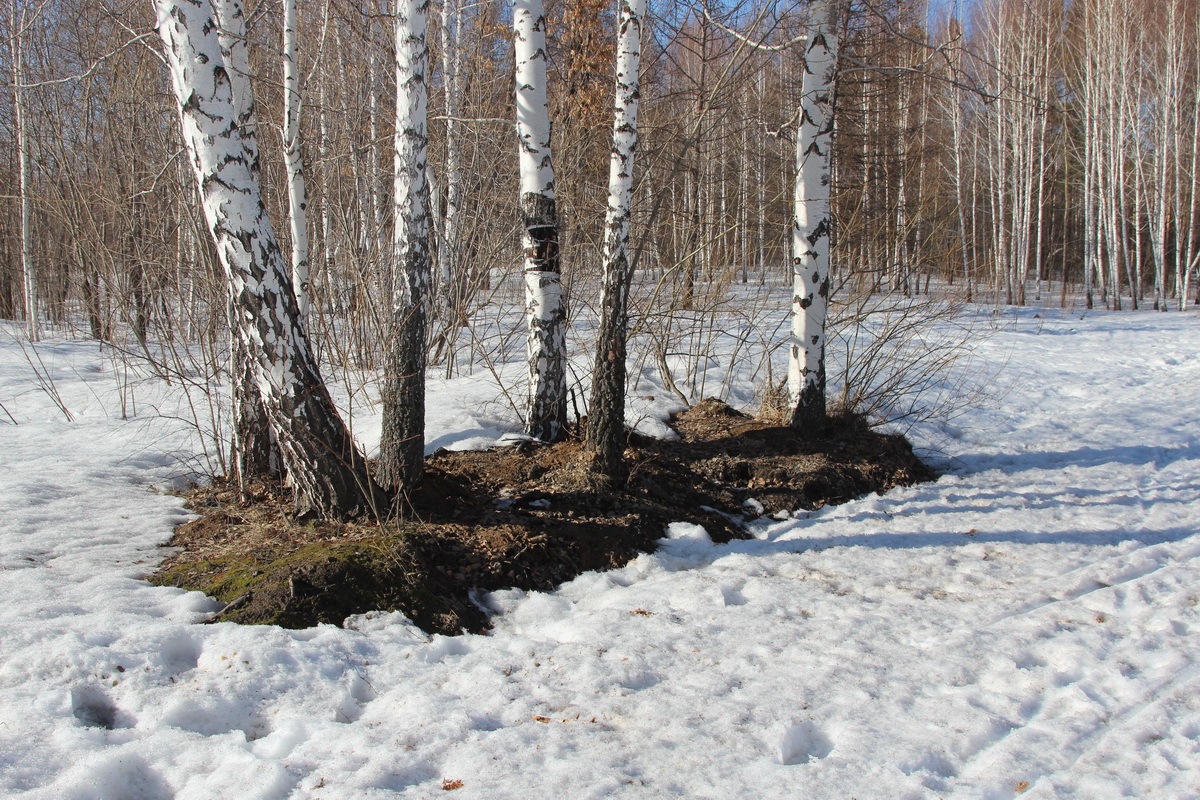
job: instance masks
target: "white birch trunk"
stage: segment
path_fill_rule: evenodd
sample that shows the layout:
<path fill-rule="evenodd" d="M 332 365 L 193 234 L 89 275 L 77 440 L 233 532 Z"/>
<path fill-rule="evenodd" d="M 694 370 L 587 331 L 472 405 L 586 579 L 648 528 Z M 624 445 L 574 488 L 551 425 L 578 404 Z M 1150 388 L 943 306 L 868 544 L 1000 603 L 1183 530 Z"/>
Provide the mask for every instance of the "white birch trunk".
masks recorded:
<path fill-rule="evenodd" d="M 965 121 L 965 116 L 962 106 L 961 90 L 952 86 L 949 90 L 950 122 L 953 139 L 953 177 L 959 233 L 961 267 L 967 303 L 973 300 L 970 270 L 970 256 L 968 246 L 969 231 L 967 227 L 966 216 L 967 199 L 965 190 L 964 163 L 966 156 L 963 138 Z M 954 54 L 953 70 L 955 75 L 961 72 L 961 52 L 955 49 Z"/>
<path fill-rule="evenodd" d="M 551 150 L 551 129 L 547 101 L 546 22 L 542 0 L 514 0 L 513 9 L 516 85 L 516 125 L 519 142 L 520 205 L 523 217 L 523 242 L 528 324 L 529 400 L 526 418 L 526 432 L 535 438 L 551 442 L 563 437 L 566 420 L 565 348 L 565 315 L 562 298 L 558 224 Z"/>
<path fill-rule="evenodd" d="M 322 165 L 320 177 L 322 177 L 320 211 L 322 264 L 326 275 L 332 275 L 333 267 L 337 260 L 338 246 L 333 235 L 332 202 L 336 187 L 336 171 L 330 167 L 332 148 L 329 129 L 329 112 L 326 82 L 321 81 L 319 96 L 320 109 L 319 118 L 319 151 Z"/>
<path fill-rule="evenodd" d="M 1084 261 L 1083 265 L 1086 309 L 1094 308 L 1094 276 L 1098 271 L 1096 264 L 1098 257 L 1097 207 L 1096 196 L 1095 161 L 1097 149 L 1094 118 L 1094 68 L 1090 54 L 1085 54 L 1081 96 L 1083 101 L 1084 135 L 1083 171 L 1084 175 L 1084 211 L 1083 215 L 1084 235 Z M 1088 35 L 1085 17 L 1085 47 Z"/>
<path fill-rule="evenodd" d="M 1033 235 L 1034 239 L 1034 254 L 1033 267 L 1036 272 L 1036 299 L 1040 301 L 1042 292 L 1044 239 L 1043 235 L 1045 223 L 1045 196 L 1047 148 L 1047 134 L 1049 115 L 1043 108 L 1039 112 L 1041 116 L 1038 141 L 1038 158 L 1036 176 L 1037 185 L 1036 200 L 1036 221 Z"/>
<path fill-rule="evenodd" d="M 899 135 L 895 137 L 896 157 L 894 162 L 897 166 L 895 213 L 891 220 L 896 230 L 887 238 L 894 250 L 891 259 L 896 269 L 896 288 L 902 288 L 905 297 L 912 295 L 908 240 L 908 201 L 907 178 L 909 155 L 907 136 L 910 126 L 910 119 L 912 104 L 907 81 L 901 80 L 899 90 L 899 104 L 902 110 Z"/>
<path fill-rule="evenodd" d="M 235 478 L 243 498 L 249 497 L 252 479 L 277 479 L 282 469 L 281 456 L 272 436 L 267 412 L 258 391 L 252 354 L 246 349 L 244 338 L 235 334 L 230 336 L 233 434 L 232 462 L 235 468 Z M 244 10 L 241 0 L 214 0 L 213 4 L 219 24 L 218 40 L 231 86 L 234 121 L 238 130 L 251 178 L 257 181 L 260 175 L 260 162 L 252 92 Z M 238 318 L 236 307 L 230 304 L 230 328 L 235 332 Z"/>
<path fill-rule="evenodd" d="M 256 173 L 252 169 L 236 117 L 232 82 L 220 47 L 213 8 L 207 0 L 153 0 L 178 107 L 183 138 L 201 197 L 201 203 L 225 276 L 236 319 L 233 334 L 239 337 L 253 360 L 254 379 L 294 488 L 296 513 L 346 517 L 379 512 L 377 490 L 366 471 L 365 462 L 339 416 L 313 360 L 286 265 L 265 210 Z"/>
<path fill-rule="evenodd" d="M 375 147 L 378 140 L 378 97 L 376 89 L 376 75 L 377 71 L 375 47 L 369 46 L 368 53 L 366 81 L 368 119 L 367 140 L 362 147 L 356 146 L 352 149 L 359 222 L 358 240 L 360 257 L 370 261 L 376 257 L 382 236 L 383 201 L 380 195 L 377 171 L 378 161 Z M 388 262 L 383 261 L 382 284 L 390 289 L 391 283 Z M 373 23 L 369 22 L 369 30 L 373 30 Z M 343 109 L 349 110 L 344 103 Z"/>
<path fill-rule="evenodd" d="M 309 286 L 309 240 L 307 230 L 307 198 L 300 130 L 302 98 L 298 65 L 298 48 L 296 30 L 296 0 L 283 0 L 283 84 L 285 99 L 282 133 L 285 156 L 289 207 L 289 223 L 291 242 L 291 274 L 301 319 L 306 321 L 310 309 Z"/>
<path fill-rule="evenodd" d="M 833 2 L 829 0 L 814 10 L 807 41 L 796 147 L 796 173 L 792 245 L 794 288 L 788 381 L 792 407 L 791 425 L 798 428 L 821 427 L 826 422 L 825 329 L 829 289 L 830 240 L 831 228 L 830 187 L 833 117 L 832 99 L 837 59 L 836 19 Z"/>
<path fill-rule="evenodd" d="M 1178 142 L 1174 125 L 1177 103 L 1167 106 L 1166 99 L 1174 96 L 1179 88 L 1173 49 L 1176 36 L 1175 16 L 1172 8 L 1168 13 L 1167 30 L 1165 43 L 1162 79 L 1154 85 L 1158 91 L 1155 104 L 1157 108 L 1154 130 L 1156 137 L 1151 159 L 1154 184 L 1144 186 L 1148 207 L 1151 255 L 1154 266 L 1154 310 L 1166 310 L 1166 271 L 1167 231 L 1171 173 L 1170 168 Z M 1137 161 L 1140 186 L 1143 180 L 1142 160 Z"/>
<path fill-rule="evenodd" d="M 421 474 L 424 453 L 426 301 L 430 277 L 430 228 L 429 183 L 427 177 L 427 89 L 428 57 L 427 36 L 428 0 L 397 0 L 395 7 L 396 99 L 396 122 L 394 140 L 393 242 L 392 249 L 392 338 L 385 366 L 379 472 L 383 484 L 399 492 L 409 491 Z"/>
<path fill-rule="evenodd" d="M 365 160 L 364 179 L 368 187 L 371 226 L 365 229 L 366 251 L 373 254 L 380 254 L 386 236 L 389 208 L 385 190 L 386 180 L 380 167 L 381 136 L 379 126 L 381 117 L 379 103 L 381 92 L 377 84 L 377 62 L 375 56 L 375 25 L 373 21 L 369 25 L 370 54 L 367 86 L 368 98 L 368 132 L 369 140 L 363 152 Z M 391 271 L 393 267 L 390 260 L 381 254 L 379 258 L 385 266 L 381 276 L 381 281 L 386 291 L 390 291 L 394 278 Z M 386 14 L 387 0 L 380 0 L 381 13 Z"/>
<path fill-rule="evenodd" d="M 24 14 L 17 16 L 17 4 L 14 0 L 10 8 L 12 90 L 18 150 L 19 172 L 21 265 L 23 282 L 23 295 L 27 338 L 34 343 L 40 338 L 38 316 L 37 287 L 32 245 L 32 173 L 27 113 L 25 105 L 23 37 L 21 32 L 25 24 Z"/>
<path fill-rule="evenodd" d="M 1187 232 L 1186 242 L 1180 262 L 1182 264 L 1181 277 L 1178 283 L 1178 311 L 1185 310 L 1189 295 L 1191 274 L 1196 265 L 1196 260 L 1200 255 L 1197 251 L 1197 240 L 1200 227 L 1197 223 L 1197 206 L 1200 202 L 1200 107 L 1194 107 L 1190 166 L 1190 189 L 1189 198 L 1182 218 L 1186 220 L 1185 227 Z M 1200 43 L 1196 44 L 1196 56 L 1200 58 Z"/>
<path fill-rule="evenodd" d="M 626 354 L 628 319 L 628 297 L 633 274 L 628 252 L 634 183 L 634 161 L 638 140 L 638 122 L 642 24 L 647 0 L 621 0 L 619 12 L 615 86 L 615 107 L 610 160 L 603 260 L 603 287 L 596 355 L 589 408 L 586 448 L 591 455 L 593 472 L 611 481 L 619 476 L 625 444 L 625 422 Z"/>
<path fill-rule="evenodd" d="M 442 65 L 445 95 L 446 121 L 446 211 L 443 219 L 440 258 L 440 281 L 448 303 L 451 301 L 451 290 L 453 278 L 458 273 L 458 220 L 462 201 L 461 194 L 462 185 L 457 127 L 458 105 L 461 90 L 460 73 L 461 60 L 459 42 L 460 18 L 457 0 L 444 0 L 442 12 Z"/>

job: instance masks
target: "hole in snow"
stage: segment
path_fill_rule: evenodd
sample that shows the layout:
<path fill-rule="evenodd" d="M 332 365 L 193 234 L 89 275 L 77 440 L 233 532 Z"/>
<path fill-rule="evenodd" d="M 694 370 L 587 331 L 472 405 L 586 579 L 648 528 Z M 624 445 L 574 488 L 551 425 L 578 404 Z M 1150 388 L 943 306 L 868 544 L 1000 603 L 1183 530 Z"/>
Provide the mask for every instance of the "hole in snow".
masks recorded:
<path fill-rule="evenodd" d="M 164 642 L 161 647 L 160 654 L 162 664 L 165 671 L 169 674 L 176 674 L 193 669 L 197 666 L 201 652 L 201 645 L 189 636 L 179 635 Z"/>
<path fill-rule="evenodd" d="M 108 697 L 96 687 L 90 686 L 83 686 L 72 689 L 72 712 L 74 717 L 83 724 L 89 727 L 112 730 L 118 727 L 130 727 L 118 721 L 118 709 Z"/>
<path fill-rule="evenodd" d="M 812 759 L 825 757 L 833 751 L 833 743 L 811 722 L 806 721 L 794 724 L 785 730 L 779 741 L 779 764 L 808 764 Z"/>
<path fill-rule="evenodd" d="M 813 760 L 824 758 L 832 752 L 834 745 L 811 721 L 802 721 L 787 728 L 780 739 L 778 747 L 779 762 L 785 765 L 794 765 L 808 763 Z"/>

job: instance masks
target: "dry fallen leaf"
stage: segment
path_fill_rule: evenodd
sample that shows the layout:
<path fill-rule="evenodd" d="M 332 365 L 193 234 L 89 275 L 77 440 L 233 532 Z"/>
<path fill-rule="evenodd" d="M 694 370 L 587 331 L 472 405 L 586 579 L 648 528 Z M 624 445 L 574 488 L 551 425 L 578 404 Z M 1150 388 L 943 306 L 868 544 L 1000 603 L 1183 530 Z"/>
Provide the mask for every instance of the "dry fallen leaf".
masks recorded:
<path fill-rule="evenodd" d="M 648 616 L 652 616 L 653 612 L 648 611 L 642 608 L 638 608 L 629 612 L 632 615 Z"/>
<path fill-rule="evenodd" d="M 536 715 L 531 718 L 535 721 L 543 723 L 547 723 L 551 722 L 551 719 L 544 716 Z"/>
<path fill-rule="evenodd" d="M 443 779 L 442 785 L 442 789 L 448 791 L 462 788 L 464 784 L 462 780 L 454 779 L 447 779 Z"/>
<path fill-rule="evenodd" d="M 1016 793 L 1022 793 L 1026 791 L 1030 788 L 1030 783 L 1027 781 L 1021 781 L 1016 784 L 1015 789 Z"/>

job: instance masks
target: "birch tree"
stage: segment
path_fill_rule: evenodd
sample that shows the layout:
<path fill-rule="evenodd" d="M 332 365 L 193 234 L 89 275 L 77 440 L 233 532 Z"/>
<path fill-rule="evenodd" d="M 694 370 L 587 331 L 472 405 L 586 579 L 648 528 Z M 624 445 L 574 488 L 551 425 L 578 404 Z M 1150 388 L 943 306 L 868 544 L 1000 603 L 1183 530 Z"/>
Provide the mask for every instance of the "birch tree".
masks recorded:
<path fill-rule="evenodd" d="M 638 141 L 637 123 L 639 100 L 642 20 L 645 12 L 645 0 L 621 0 L 616 60 L 615 107 L 609 172 L 599 329 L 591 392 L 585 450 L 590 455 L 592 472 L 606 482 L 616 481 L 620 473 L 625 441 L 624 407 L 625 401 L 628 300 L 632 271 L 628 249 L 632 207 L 634 158 Z"/>
<path fill-rule="evenodd" d="M 442 223 L 441 245 L 439 254 L 440 278 L 447 305 L 451 305 L 451 286 L 458 269 L 458 223 L 462 200 L 462 186 L 457 125 L 458 105 L 461 92 L 461 71 L 459 39 L 460 17 L 457 0 L 444 0 L 441 17 L 442 43 L 441 57 L 445 98 L 445 144 L 446 208 Z"/>
<path fill-rule="evenodd" d="M 233 442 L 232 463 L 239 490 L 244 498 L 249 496 L 250 480 L 278 478 L 282 467 L 280 456 L 272 435 L 266 411 L 257 388 L 253 358 L 242 337 L 233 334 L 230 338 L 230 367 L 232 402 Z M 244 8 L 241 0 L 214 0 L 213 5 L 219 26 L 218 39 L 230 83 L 233 119 L 238 129 L 247 166 L 252 178 L 258 181 L 261 170 L 251 83 Z M 229 329 L 234 331 L 238 318 L 237 306 L 231 303 L 229 309 Z"/>
<path fill-rule="evenodd" d="M 302 103 L 298 58 L 296 0 L 283 0 L 283 22 L 282 47 L 284 106 L 282 133 L 285 156 L 291 248 L 291 274 L 301 319 L 306 319 L 309 311 L 309 242 L 307 230 L 307 197 L 303 157 L 301 151 L 300 127 Z"/>
<path fill-rule="evenodd" d="M 25 100 L 26 89 L 23 65 L 25 28 L 29 23 L 25 13 L 17 14 L 18 0 L 11 0 L 10 13 L 10 33 L 12 92 L 19 164 L 20 242 L 20 258 L 23 286 L 26 333 L 30 341 L 37 341 L 39 337 L 37 285 L 33 254 L 32 229 L 32 161 L 30 151 L 30 135 Z"/>
<path fill-rule="evenodd" d="M 163 41 L 185 145 L 234 310 L 234 331 L 253 358 L 255 382 L 295 493 L 295 510 L 298 515 L 349 517 L 378 512 L 381 497 L 348 430 L 342 421 L 314 363 L 285 262 L 264 206 L 258 180 L 251 168 L 236 117 L 230 73 L 220 48 L 212 4 L 207 0 L 154 0 L 158 31 Z M 253 116 L 244 123 L 253 127 Z"/>
<path fill-rule="evenodd" d="M 796 172 L 792 242 L 794 289 L 792 305 L 792 327 L 788 380 L 792 409 L 790 424 L 799 429 L 820 429 L 826 422 L 825 324 L 829 293 L 831 215 L 830 210 L 830 177 L 833 137 L 833 96 L 837 57 L 836 11 L 834 0 L 828 0 L 812 11 L 806 47 L 798 130 L 796 140 Z"/>
<path fill-rule="evenodd" d="M 542 0 L 514 0 L 513 9 L 516 86 L 516 125 L 519 143 L 519 199 L 522 221 L 528 328 L 529 395 L 525 427 L 529 436 L 551 443 L 563 437 L 566 422 L 565 317 L 562 296 L 559 238 L 546 77 L 546 19 Z"/>
<path fill-rule="evenodd" d="M 396 119 L 394 141 L 394 226 L 392 256 L 392 338 L 385 364 L 383 425 L 380 449 L 380 478 L 386 486 L 399 492 L 409 490 L 421 474 L 424 448 L 426 303 L 430 276 L 429 231 L 430 227 L 429 188 L 427 177 L 427 34 L 428 0 L 398 0 L 395 7 L 396 65 Z"/>

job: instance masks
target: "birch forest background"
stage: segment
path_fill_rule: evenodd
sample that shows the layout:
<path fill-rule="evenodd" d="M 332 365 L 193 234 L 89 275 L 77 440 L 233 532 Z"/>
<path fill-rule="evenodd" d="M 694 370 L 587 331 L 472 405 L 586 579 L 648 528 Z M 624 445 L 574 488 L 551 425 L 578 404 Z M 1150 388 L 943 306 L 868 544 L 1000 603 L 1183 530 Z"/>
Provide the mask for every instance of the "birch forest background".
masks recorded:
<path fill-rule="evenodd" d="M 1177 311 L 1197 301 L 1200 154 L 1200 4 L 1192 0 L 998 0 L 932 5 L 926 0 L 852 0 L 842 9 L 833 170 L 833 294 L 845 318 L 859 296 L 927 296 L 1001 304 Z M 0 317 L 37 324 L 76 325 L 87 334 L 167 367 L 177 349 L 209 354 L 216 365 L 227 348 L 227 297 L 180 141 L 177 117 L 148 2 L 119 0 L 9 0 L 4 16 L 0 103 Z M 792 279 L 788 243 L 805 2 L 650 3 L 643 57 L 639 158 L 631 241 L 638 274 L 630 333 L 647 335 L 641 363 L 659 366 L 678 392 L 693 396 L 674 356 L 704 348 L 680 343 L 704 324 L 727 326 L 732 303 L 753 303 L 757 286 L 782 286 Z M 387 337 L 393 134 L 395 97 L 393 28 L 386 0 L 295 0 L 300 155 L 306 185 L 312 331 L 325 360 L 373 370 L 384 356 Z M 490 323 L 505 304 L 520 304 L 521 253 L 513 111 L 511 9 L 501 2 L 448 0 L 431 7 L 429 173 L 434 220 L 434 293 L 427 343 L 430 368 L 452 373 L 495 360 L 522 335 Z M 610 143 L 615 5 L 607 0 L 552 0 L 547 3 L 550 86 L 567 318 L 595 313 Z M 257 108 L 266 203 L 277 222 L 289 217 L 285 138 L 284 3 L 268 0 L 246 7 L 246 33 Z M 298 236 L 276 222 L 286 249 Z"/>

